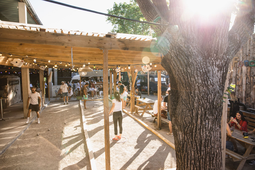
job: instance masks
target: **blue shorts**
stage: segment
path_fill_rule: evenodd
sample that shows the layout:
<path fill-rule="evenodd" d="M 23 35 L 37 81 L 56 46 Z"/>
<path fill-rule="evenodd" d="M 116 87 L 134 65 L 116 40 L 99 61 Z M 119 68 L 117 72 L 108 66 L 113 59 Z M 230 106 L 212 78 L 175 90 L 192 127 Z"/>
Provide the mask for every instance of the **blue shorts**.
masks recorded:
<path fill-rule="evenodd" d="M 170 115 L 168 111 L 167 113 L 167 118 L 170 122 L 171 120 Z"/>

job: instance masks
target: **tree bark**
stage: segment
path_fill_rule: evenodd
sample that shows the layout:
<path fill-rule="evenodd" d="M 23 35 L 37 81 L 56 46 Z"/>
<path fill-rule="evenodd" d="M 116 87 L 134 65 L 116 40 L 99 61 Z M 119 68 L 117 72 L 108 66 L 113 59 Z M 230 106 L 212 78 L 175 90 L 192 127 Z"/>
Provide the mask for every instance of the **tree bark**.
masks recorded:
<path fill-rule="evenodd" d="M 149 21 L 153 21 L 155 17 L 169 15 L 168 20 L 169 26 L 162 26 L 152 27 L 158 35 L 164 38 L 158 38 L 157 47 L 164 56 L 161 63 L 168 73 L 171 81 L 170 104 L 170 114 L 172 121 L 175 144 L 177 169 L 186 170 L 194 170 L 198 169 L 203 170 L 210 169 L 221 170 L 222 168 L 221 129 L 221 121 L 222 115 L 224 86 L 229 64 L 232 59 L 253 32 L 254 18 L 254 9 L 251 5 L 250 11 L 237 17 L 232 29 L 229 31 L 230 20 L 232 9 L 230 8 L 220 13 L 211 18 L 210 23 L 204 23 L 201 16 L 197 16 L 193 18 L 184 19 L 184 0 L 170 0 L 170 7 L 162 7 L 164 1 L 136 0 L 144 16 Z M 170 10 L 163 12 L 161 10 Z"/>

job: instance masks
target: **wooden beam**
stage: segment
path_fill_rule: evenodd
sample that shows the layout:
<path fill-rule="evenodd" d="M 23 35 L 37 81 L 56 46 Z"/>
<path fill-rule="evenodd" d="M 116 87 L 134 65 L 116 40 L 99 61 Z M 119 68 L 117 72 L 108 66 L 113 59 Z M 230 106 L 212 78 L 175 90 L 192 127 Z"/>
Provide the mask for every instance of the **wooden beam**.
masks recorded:
<path fill-rule="evenodd" d="M 103 69 L 103 90 L 104 100 L 103 98 L 104 104 L 104 123 L 105 147 L 105 166 L 106 170 L 110 170 L 110 146 L 109 129 L 109 109 L 108 92 L 108 49 L 103 49 L 103 62 L 104 60 Z"/>
<path fill-rule="evenodd" d="M 132 82 L 131 90 L 130 95 L 130 100 L 131 98 L 130 103 L 131 101 L 130 107 L 131 115 L 134 111 L 135 105 L 135 83 L 137 75 L 138 72 L 135 72 L 135 69 L 133 65 L 131 68 Z"/>
<path fill-rule="evenodd" d="M 133 41 L 121 39 L 122 40 L 104 37 L 80 36 L 57 33 L 56 29 L 55 31 L 54 29 L 54 33 L 42 32 L 29 31 L 13 29 L 0 28 L 0 37 L 1 37 L 0 41 L 5 42 L 29 43 L 34 44 L 32 43 L 41 44 L 47 44 L 61 46 L 83 47 L 98 48 L 103 48 L 108 46 L 109 48 L 114 49 L 119 49 L 135 51 L 145 51 L 150 52 L 151 50 L 150 46 L 155 44 L 157 42 L 151 41 Z"/>
<path fill-rule="evenodd" d="M 43 107 L 44 106 L 45 96 L 45 90 L 44 75 L 44 71 L 43 70 L 39 70 L 39 81 L 40 85 L 41 97 L 41 106 Z"/>
<path fill-rule="evenodd" d="M 114 94 L 116 91 L 116 87 L 117 79 L 116 81 L 117 77 L 117 73 L 118 72 L 114 71 Z"/>
<path fill-rule="evenodd" d="M 157 119 L 157 123 L 158 129 L 161 129 L 161 71 L 158 71 L 157 75 L 158 73 L 158 88 L 157 89 L 158 93 L 157 91 L 158 101 L 158 113 L 157 117 L 158 115 Z"/>
<path fill-rule="evenodd" d="M 149 78 L 149 70 L 147 73 L 147 85 L 148 97 L 150 94 L 150 90 L 149 83 L 150 85 L 149 81 L 150 83 Z"/>
<path fill-rule="evenodd" d="M 21 68 L 21 72 L 22 84 L 22 89 L 23 105 L 23 110 L 24 116 L 26 119 L 28 111 L 27 106 L 27 102 L 30 91 L 30 79 L 29 68 Z"/>
<path fill-rule="evenodd" d="M 112 99 L 112 87 L 113 83 L 112 79 L 113 73 L 114 72 L 110 71 L 110 99 Z"/>

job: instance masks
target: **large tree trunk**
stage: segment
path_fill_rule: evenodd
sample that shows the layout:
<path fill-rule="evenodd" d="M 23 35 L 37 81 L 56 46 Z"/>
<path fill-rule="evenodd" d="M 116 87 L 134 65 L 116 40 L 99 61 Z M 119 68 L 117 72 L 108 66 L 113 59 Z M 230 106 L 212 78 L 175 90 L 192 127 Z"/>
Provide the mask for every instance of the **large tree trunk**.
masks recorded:
<path fill-rule="evenodd" d="M 152 26 L 159 37 L 157 45 L 159 51 L 165 55 L 162 61 L 162 65 L 166 70 L 170 76 L 171 88 L 170 113 L 172 120 L 174 137 L 175 141 L 177 169 L 192 170 L 198 169 L 202 170 L 211 169 L 219 170 L 222 169 L 221 129 L 221 123 L 224 87 L 229 64 L 231 60 L 248 38 L 253 31 L 254 20 L 252 14 L 254 14 L 253 8 L 247 13 L 237 18 L 234 25 L 230 31 L 229 30 L 231 11 L 230 9 L 218 14 L 208 23 L 203 23 L 199 16 L 185 20 L 183 18 L 184 9 L 182 0 L 170 0 L 169 8 L 165 0 L 137 0 L 140 8 L 146 19 L 151 22 L 160 17 L 160 22 L 170 26 Z"/>

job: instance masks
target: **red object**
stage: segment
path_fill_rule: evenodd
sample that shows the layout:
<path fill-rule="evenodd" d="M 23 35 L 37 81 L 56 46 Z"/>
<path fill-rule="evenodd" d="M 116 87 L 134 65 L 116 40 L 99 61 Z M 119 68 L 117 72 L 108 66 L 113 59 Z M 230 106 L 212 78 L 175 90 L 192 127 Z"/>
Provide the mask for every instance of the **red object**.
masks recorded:
<path fill-rule="evenodd" d="M 240 130 L 243 131 L 244 131 L 248 132 L 247 127 L 247 122 L 242 120 L 240 120 L 239 125 L 242 127 L 239 129 L 238 127 L 233 121 L 230 126 L 233 127 L 231 126 L 235 125 L 235 128 Z M 235 117 L 234 119 L 236 119 Z"/>
<path fill-rule="evenodd" d="M 114 137 L 112 140 L 115 140 L 117 141 L 120 140 Z"/>

